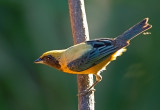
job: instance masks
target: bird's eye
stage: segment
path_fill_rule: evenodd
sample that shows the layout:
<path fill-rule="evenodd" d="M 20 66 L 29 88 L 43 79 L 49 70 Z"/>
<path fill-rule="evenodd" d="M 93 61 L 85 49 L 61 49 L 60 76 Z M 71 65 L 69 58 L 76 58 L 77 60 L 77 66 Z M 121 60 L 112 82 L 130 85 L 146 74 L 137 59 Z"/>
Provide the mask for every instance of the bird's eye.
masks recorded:
<path fill-rule="evenodd" d="M 52 59 L 52 57 L 53 56 L 49 55 L 47 57 L 48 60 Z"/>

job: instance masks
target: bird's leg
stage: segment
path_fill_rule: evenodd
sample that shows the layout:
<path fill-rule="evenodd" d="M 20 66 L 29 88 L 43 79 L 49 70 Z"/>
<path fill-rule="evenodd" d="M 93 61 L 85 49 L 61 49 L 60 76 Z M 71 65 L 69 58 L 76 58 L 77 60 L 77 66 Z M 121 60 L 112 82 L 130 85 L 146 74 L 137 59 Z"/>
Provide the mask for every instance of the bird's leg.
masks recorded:
<path fill-rule="evenodd" d="M 101 77 L 100 73 L 96 73 L 98 74 L 95 74 L 96 78 L 96 80 L 93 85 L 89 87 L 89 88 L 85 91 L 90 92 L 91 89 L 98 83 L 102 80 L 102 75 Z"/>
<path fill-rule="evenodd" d="M 83 92 L 81 93 L 80 94 L 80 95 L 84 95 L 87 94 L 92 91 L 95 91 L 95 89 L 92 89 L 94 86 L 102 80 L 102 75 L 101 77 L 100 72 L 97 73 L 93 75 L 97 76 L 96 77 L 96 81 L 92 84 L 94 85 L 91 86 Z"/>

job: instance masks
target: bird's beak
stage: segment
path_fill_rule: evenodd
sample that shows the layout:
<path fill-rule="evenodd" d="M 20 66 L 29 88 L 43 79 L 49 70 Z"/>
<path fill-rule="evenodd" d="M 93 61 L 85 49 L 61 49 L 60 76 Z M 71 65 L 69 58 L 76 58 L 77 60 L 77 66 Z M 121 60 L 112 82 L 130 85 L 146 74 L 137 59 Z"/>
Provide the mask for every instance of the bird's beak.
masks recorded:
<path fill-rule="evenodd" d="M 35 60 L 34 63 L 43 63 L 43 60 L 40 58 L 39 58 Z"/>

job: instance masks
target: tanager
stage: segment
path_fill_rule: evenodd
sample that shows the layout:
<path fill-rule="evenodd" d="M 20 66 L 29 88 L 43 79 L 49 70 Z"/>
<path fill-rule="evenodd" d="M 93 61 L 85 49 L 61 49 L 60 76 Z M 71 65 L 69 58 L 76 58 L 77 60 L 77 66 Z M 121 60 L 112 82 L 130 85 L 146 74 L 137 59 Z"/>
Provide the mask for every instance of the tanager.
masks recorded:
<path fill-rule="evenodd" d="M 35 63 L 39 63 L 47 65 L 57 69 L 64 72 L 74 74 L 94 74 L 96 78 L 96 80 L 92 86 L 87 89 L 87 92 L 99 82 L 102 80 L 102 76 L 100 74 L 101 71 L 105 69 L 108 64 L 112 61 L 116 59 L 116 57 L 121 55 L 123 53 L 122 52 L 126 51 L 126 48 L 129 44 L 131 39 L 132 39 L 143 32 L 151 28 L 153 26 L 149 24 L 148 23 L 148 18 L 143 19 L 143 20 L 132 27 L 117 37 L 115 38 L 104 38 L 86 41 L 70 47 L 66 49 L 58 50 L 53 50 L 43 53 L 36 61 L 35 59 Z"/>

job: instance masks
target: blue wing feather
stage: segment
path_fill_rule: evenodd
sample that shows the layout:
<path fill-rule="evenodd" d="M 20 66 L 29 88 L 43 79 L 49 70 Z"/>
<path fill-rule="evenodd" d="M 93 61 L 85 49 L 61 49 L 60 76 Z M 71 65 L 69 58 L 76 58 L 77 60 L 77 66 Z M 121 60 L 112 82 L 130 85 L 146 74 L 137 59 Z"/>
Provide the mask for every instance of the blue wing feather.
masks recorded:
<path fill-rule="evenodd" d="M 91 45 L 92 47 L 93 48 L 89 51 L 88 51 L 83 55 L 79 58 L 78 58 L 71 62 L 67 65 L 70 70 L 78 72 L 83 71 L 101 62 L 108 57 L 108 56 L 116 51 L 117 51 L 118 46 L 117 48 L 114 44 L 114 40 L 110 39 L 99 39 L 97 40 L 93 40 L 84 42 L 88 45 Z"/>

